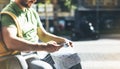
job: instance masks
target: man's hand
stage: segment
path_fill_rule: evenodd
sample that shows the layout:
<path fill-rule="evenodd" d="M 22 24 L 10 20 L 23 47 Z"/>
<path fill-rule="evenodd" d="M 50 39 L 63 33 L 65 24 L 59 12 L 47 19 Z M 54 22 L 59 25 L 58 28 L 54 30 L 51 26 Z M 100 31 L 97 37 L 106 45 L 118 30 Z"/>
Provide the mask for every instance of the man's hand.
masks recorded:
<path fill-rule="evenodd" d="M 54 52 L 59 50 L 62 46 L 57 44 L 55 41 L 50 41 L 48 42 L 47 42 L 46 46 L 44 46 L 45 51 L 50 52 Z"/>

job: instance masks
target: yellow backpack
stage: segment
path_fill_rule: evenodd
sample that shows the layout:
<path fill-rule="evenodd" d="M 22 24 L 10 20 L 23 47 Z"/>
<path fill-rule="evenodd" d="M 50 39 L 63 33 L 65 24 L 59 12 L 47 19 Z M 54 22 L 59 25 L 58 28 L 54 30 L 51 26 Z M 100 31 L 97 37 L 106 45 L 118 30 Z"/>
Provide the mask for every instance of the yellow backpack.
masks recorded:
<path fill-rule="evenodd" d="M 5 56 L 5 55 L 12 55 L 18 53 L 18 51 L 12 51 L 7 48 L 3 40 L 3 37 L 2 38 L 1 25 L 0 25 L 0 58 L 1 56 Z M 19 23 L 18 21 L 16 15 L 13 14 L 13 13 L 10 12 L 1 12 L 0 14 L 6 14 L 12 17 L 15 22 L 17 28 L 18 34 L 19 37 L 22 37 L 22 30 L 20 29 Z M 0 23 L 1 24 L 1 23 Z"/>

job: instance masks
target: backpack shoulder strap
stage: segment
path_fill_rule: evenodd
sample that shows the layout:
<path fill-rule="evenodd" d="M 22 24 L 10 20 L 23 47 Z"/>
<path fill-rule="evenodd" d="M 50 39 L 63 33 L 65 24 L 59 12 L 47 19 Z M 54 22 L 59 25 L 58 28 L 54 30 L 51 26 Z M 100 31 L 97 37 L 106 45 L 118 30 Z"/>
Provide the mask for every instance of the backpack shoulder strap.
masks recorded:
<path fill-rule="evenodd" d="M 10 12 L 4 11 L 6 12 L 1 12 L 0 14 L 7 14 L 12 17 L 15 22 L 17 29 L 18 35 L 19 37 L 23 37 L 21 27 L 20 29 L 19 21 L 17 19 L 16 15 Z"/>

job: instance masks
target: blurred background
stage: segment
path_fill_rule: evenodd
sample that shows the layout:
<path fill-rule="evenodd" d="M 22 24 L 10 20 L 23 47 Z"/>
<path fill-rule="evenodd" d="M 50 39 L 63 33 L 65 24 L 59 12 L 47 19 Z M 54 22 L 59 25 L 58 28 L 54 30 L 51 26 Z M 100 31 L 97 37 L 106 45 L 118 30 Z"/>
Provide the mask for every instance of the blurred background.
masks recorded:
<path fill-rule="evenodd" d="M 81 59 L 81 61 L 82 69 L 120 69 L 120 40 L 119 42 L 120 36 L 120 0 L 37 0 L 37 2 L 31 7 L 33 8 L 38 12 L 41 20 L 46 30 L 51 33 L 68 38 L 68 39 L 73 40 L 74 47 L 73 47 L 76 52 L 77 52 Z M 7 5 L 10 1 L 14 1 L 12 0 L 0 0 L 0 11 L 1 11 L 3 7 Z"/>
<path fill-rule="evenodd" d="M 32 7 L 39 13 L 40 17 L 41 20 L 45 28 L 48 32 L 53 33 L 60 36 L 66 36 L 70 38 L 70 39 L 74 41 L 88 39 L 99 39 L 101 36 L 102 35 L 119 34 L 120 32 L 120 16 L 118 15 L 120 15 L 119 11 L 120 13 L 119 7 L 120 9 L 120 0 L 37 0 L 37 1 Z M 1 11 L 3 7 L 7 5 L 10 1 L 14 1 L 12 0 L 0 0 L 0 11 Z"/>

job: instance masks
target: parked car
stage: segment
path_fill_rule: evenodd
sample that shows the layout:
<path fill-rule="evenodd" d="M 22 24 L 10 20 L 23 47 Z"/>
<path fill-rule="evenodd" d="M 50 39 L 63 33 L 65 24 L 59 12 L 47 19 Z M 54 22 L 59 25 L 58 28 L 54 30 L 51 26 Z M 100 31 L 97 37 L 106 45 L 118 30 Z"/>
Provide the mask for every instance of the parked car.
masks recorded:
<path fill-rule="evenodd" d="M 83 17 L 80 22 L 79 20 L 76 24 L 75 26 L 74 24 L 74 27 L 72 31 L 73 31 L 71 38 L 71 40 L 80 40 L 83 39 L 81 40 L 88 39 L 96 39 L 100 38 L 99 32 L 96 30 L 95 29 L 92 23 L 85 18 L 87 17 Z"/>

